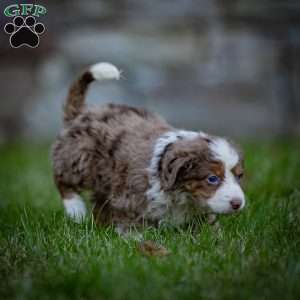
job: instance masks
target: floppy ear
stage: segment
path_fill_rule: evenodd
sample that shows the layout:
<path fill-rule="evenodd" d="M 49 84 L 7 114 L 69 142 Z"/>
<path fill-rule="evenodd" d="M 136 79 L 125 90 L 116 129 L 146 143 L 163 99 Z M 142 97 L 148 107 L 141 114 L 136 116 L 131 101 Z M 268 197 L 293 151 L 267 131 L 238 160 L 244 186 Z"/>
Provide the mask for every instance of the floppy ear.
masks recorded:
<path fill-rule="evenodd" d="M 162 184 L 164 190 L 170 190 L 173 188 L 180 178 L 180 175 L 183 175 L 184 171 L 188 169 L 190 165 L 190 158 L 188 157 L 175 157 L 168 159 L 163 163 L 161 176 Z"/>

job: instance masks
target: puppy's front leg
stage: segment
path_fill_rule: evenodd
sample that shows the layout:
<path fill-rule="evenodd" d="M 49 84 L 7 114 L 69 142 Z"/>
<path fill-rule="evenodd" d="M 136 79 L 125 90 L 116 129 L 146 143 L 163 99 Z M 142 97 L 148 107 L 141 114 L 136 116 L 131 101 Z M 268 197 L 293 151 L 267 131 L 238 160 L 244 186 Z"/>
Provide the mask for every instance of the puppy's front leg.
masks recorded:
<path fill-rule="evenodd" d="M 208 214 L 207 217 L 207 223 L 210 225 L 214 225 L 217 221 L 217 215 L 215 214 Z"/>
<path fill-rule="evenodd" d="M 215 231 L 216 229 L 216 231 L 220 229 L 220 225 L 218 221 L 217 215 L 215 214 L 209 214 L 207 217 L 207 223 L 212 226 Z"/>
<path fill-rule="evenodd" d="M 119 235 L 120 236 L 127 240 L 132 240 L 137 241 L 139 242 L 143 240 L 143 235 L 134 227 L 129 224 L 120 223 L 116 225 L 115 230 Z"/>

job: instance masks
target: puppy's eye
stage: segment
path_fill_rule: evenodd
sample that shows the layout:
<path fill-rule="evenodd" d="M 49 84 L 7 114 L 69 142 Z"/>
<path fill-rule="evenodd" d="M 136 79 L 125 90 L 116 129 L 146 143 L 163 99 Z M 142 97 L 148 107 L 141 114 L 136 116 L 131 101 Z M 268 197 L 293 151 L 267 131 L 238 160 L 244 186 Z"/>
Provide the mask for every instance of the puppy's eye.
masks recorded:
<path fill-rule="evenodd" d="M 208 184 L 213 185 L 217 185 L 219 184 L 221 180 L 218 176 L 215 175 L 211 175 L 207 177 L 207 180 Z"/>

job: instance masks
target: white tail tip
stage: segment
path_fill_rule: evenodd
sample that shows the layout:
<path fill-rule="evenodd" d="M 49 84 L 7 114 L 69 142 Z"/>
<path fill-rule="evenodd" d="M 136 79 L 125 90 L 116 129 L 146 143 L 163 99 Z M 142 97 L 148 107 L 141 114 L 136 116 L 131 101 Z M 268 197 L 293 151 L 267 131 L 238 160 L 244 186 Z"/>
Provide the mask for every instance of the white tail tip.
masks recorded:
<path fill-rule="evenodd" d="M 113 65 L 109 63 L 103 62 L 90 66 L 90 72 L 91 72 L 95 80 L 118 79 L 117 80 L 120 78 L 120 71 Z"/>

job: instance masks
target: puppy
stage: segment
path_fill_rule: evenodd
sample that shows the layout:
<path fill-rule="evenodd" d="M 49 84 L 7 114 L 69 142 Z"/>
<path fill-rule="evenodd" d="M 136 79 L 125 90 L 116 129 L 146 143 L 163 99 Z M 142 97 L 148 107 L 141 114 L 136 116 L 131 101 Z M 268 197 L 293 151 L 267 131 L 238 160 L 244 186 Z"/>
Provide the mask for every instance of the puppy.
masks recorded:
<path fill-rule="evenodd" d="M 114 224 L 119 232 L 124 232 L 134 225 L 158 225 L 165 221 L 178 225 L 191 221 L 195 216 L 204 215 L 230 214 L 239 212 L 245 206 L 245 197 L 239 183 L 243 174 L 243 160 L 240 150 L 226 139 L 198 132 L 175 129 L 159 116 L 143 109 L 124 105 L 108 104 L 98 108 L 86 107 L 85 97 L 89 84 L 95 80 L 120 79 L 120 73 L 116 67 L 108 63 L 98 63 L 82 74 L 71 86 L 64 109 L 64 127 L 54 145 L 52 153 L 55 182 L 62 198 L 66 213 L 76 221 L 80 221 L 86 216 L 86 207 L 80 196 L 81 191 L 87 190 L 92 193 L 93 215 L 98 224 Z"/>

